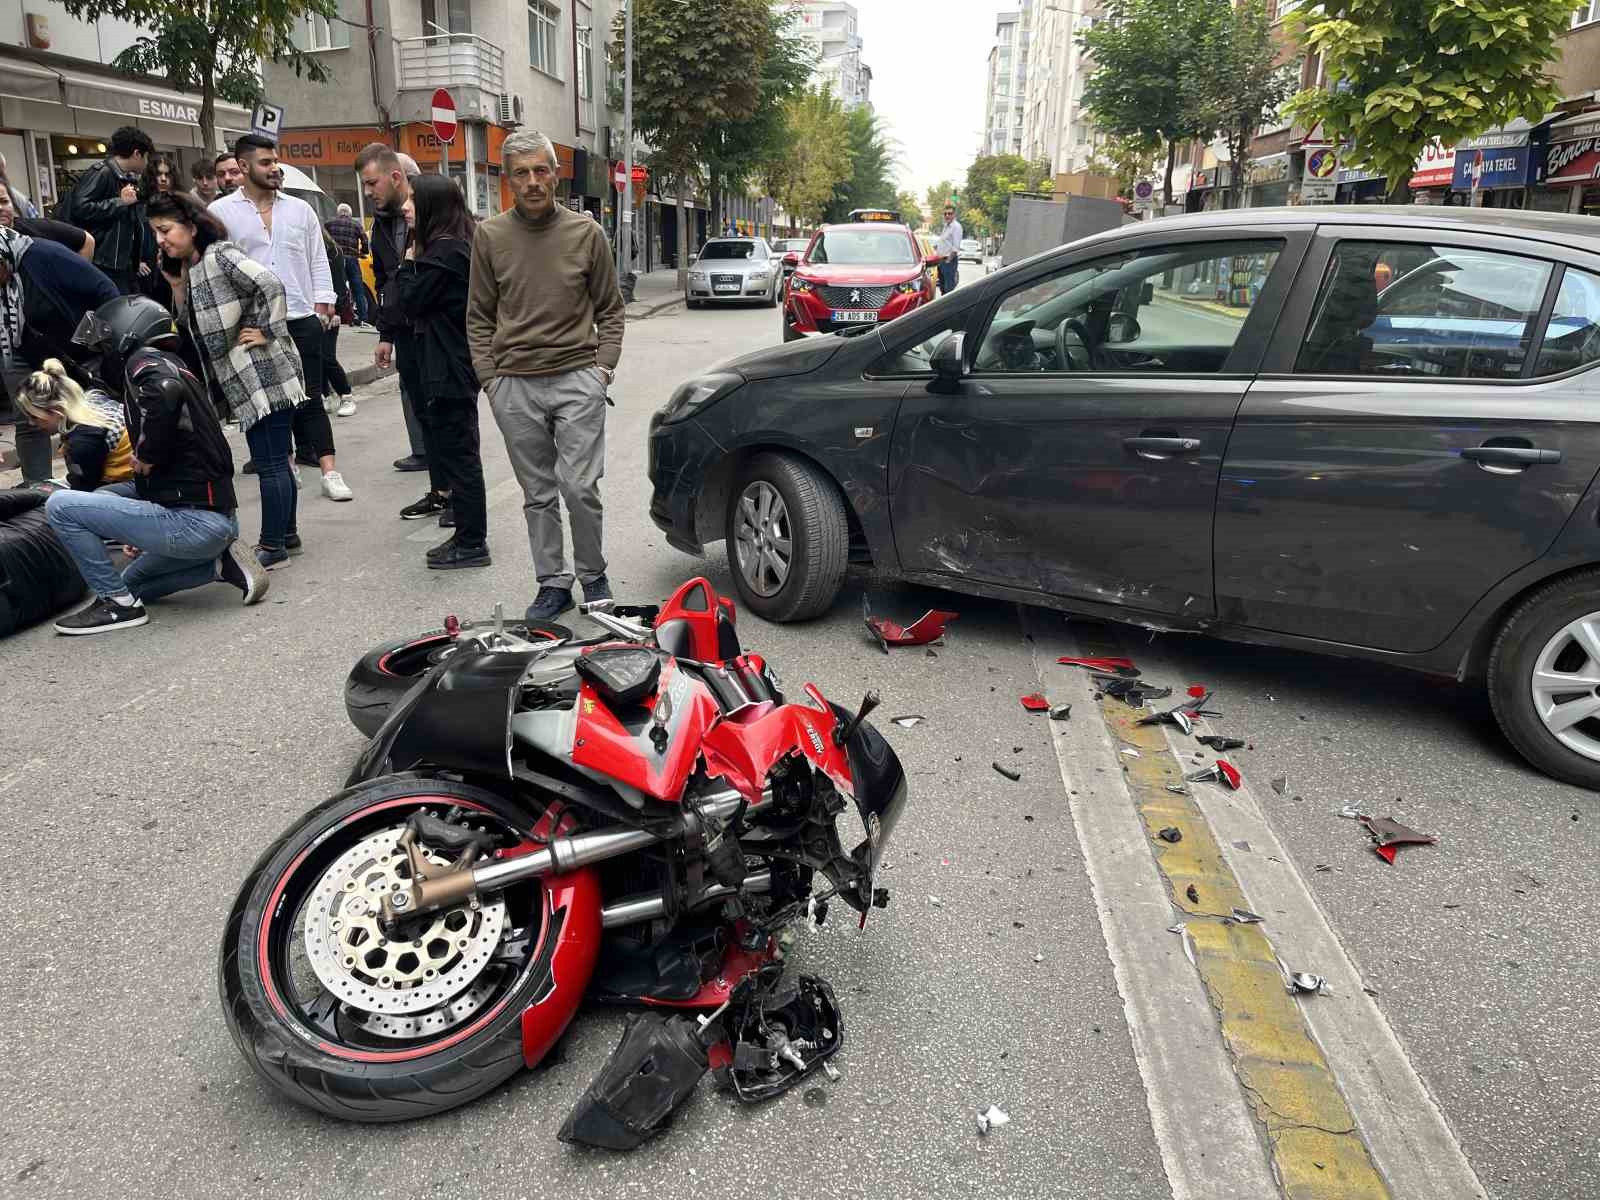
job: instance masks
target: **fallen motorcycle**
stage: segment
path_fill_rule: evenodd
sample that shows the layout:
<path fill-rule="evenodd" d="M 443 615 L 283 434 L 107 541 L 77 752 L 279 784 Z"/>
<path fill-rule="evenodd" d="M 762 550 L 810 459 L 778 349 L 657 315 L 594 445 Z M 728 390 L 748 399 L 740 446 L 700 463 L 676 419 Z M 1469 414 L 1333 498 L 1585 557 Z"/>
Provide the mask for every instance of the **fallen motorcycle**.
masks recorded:
<path fill-rule="evenodd" d="M 609 635 L 586 642 L 528 638 L 501 622 L 482 629 L 446 622 L 448 642 L 431 645 L 432 664 L 388 710 L 342 790 L 299 820 L 260 856 L 227 918 L 219 979 L 229 1030 L 255 1070 L 291 1099 L 344 1119 L 379 1122 L 421 1117 L 469 1102 L 546 1056 L 586 998 L 658 1010 L 734 1011 L 730 1071 L 749 1070 L 745 1091 L 789 1083 L 838 1047 L 837 1020 L 807 1058 L 781 1000 L 752 984 L 776 978 L 777 932 L 800 917 L 821 921 L 835 897 L 865 918 L 889 897 L 875 882 L 886 844 L 907 802 L 906 779 L 895 753 L 865 718 L 877 700 L 870 692 L 853 715 L 810 686 L 791 704 L 764 659 L 739 647 L 732 603 L 695 578 L 660 608 L 590 612 Z M 853 805 L 866 833 L 847 853 L 834 820 Z"/>

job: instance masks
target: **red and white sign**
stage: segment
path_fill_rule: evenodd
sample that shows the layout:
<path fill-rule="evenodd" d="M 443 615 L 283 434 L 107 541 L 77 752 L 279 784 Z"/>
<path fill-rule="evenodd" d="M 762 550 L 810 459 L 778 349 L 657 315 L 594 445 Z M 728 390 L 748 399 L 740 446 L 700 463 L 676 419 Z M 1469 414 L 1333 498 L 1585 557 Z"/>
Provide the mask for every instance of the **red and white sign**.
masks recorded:
<path fill-rule="evenodd" d="M 632 170 L 632 181 L 636 184 L 648 181 L 649 177 L 649 171 L 644 165 L 635 165 Z"/>
<path fill-rule="evenodd" d="M 616 191 L 620 193 L 625 189 L 628 179 L 625 163 L 619 161 L 615 167 L 613 175 L 613 181 Z"/>
<path fill-rule="evenodd" d="M 1416 161 L 1414 172 L 1410 180 L 1410 188 L 1421 189 L 1451 186 L 1455 171 L 1456 151 L 1454 147 L 1446 148 L 1436 141 L 1427 146 Z"/>
<path fill-rule="evenodd" d="M 431 101 L 431 120 L 435 134 L 441 142 L 452 143 L 458 127 L 456 106 L 453 98 L 448 90 L 440 88 L 433 93 Z"/>

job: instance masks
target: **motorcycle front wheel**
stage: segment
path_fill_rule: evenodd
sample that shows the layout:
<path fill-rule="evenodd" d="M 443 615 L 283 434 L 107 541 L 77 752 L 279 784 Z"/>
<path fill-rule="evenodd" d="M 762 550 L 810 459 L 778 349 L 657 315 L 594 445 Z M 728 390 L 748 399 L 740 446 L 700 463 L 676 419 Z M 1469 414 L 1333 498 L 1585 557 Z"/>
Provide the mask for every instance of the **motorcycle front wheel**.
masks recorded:
<path fill-rule="evenodd" d="M 329 1115 L 362 1122 L 391 1122 L 430 1115 L 467 1103 L 498 1086 L 524 1066 L 523 1010 L 553 998 L 553 957 L 571 942 L 573 912 L 553 904 L 547 888 L 537 880 L 387 929 L 378 922 L 378 898 L 410 878 L 409 860 L 397 841 L 415 812 L 483 833 L 502 857 L 529 852 L 555 833 L 553 812 L 535 815 L 503 796 L 464 783 L 399 774 L 348 789 L 311 811 L 269 848 L 249 873 L 230 912 L 220 954 L 220 990 L 230 1033 L 255 1071 L 287 1097 Z M 581 999 L 582 982 L 543 1016 L 558 1037 Z M 430 863 L 441 867 L 455 860 L 458 852 L 419 840 Z M 598 936 L 598 889 L 583 898 Z"/>

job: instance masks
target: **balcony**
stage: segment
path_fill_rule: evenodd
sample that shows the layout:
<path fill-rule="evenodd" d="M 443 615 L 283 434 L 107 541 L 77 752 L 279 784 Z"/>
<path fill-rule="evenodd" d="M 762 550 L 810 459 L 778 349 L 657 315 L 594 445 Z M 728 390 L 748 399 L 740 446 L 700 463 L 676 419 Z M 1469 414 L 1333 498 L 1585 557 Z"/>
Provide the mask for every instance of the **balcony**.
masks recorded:
<path fill-rule="evenodd" d="M 431 91 L 437 88 L 474 89 L 496 95 L 504 91 L 503 50 L 473 34 L 453 34 L 397 40 L 398 91 Z M 464 97 L 457 96 L 458 105 Z"/>

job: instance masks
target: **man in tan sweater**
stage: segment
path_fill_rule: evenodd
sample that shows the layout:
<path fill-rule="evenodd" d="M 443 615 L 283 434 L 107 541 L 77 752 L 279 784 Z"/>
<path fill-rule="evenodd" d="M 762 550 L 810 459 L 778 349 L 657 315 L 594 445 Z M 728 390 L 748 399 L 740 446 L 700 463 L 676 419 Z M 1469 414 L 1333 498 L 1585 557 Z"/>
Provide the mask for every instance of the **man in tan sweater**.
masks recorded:
<path fill-rule="evenodd" d="M 609 249 L 598 223 L 555 202 L 558 162 L 552 143 L 541 133 L 525 130 L 505 139 L 501 167 L 515 199 L 515 208 L 483 222 L 473 238 L 466 330 L 474 369 L 485 390 L 524 495 L 531 553 L 539 589 L 526 617 L 531 622 L 549 621 L 572 606 L 573 575 L 564 554 L 559 500 L 564 499 L 571 524 L 575 572 L 588 602 L 611 598 L 602 546 L 603 513 L 598 484 L 603 475 L 606 393 L 620 358 L 626 315 Z"/>

